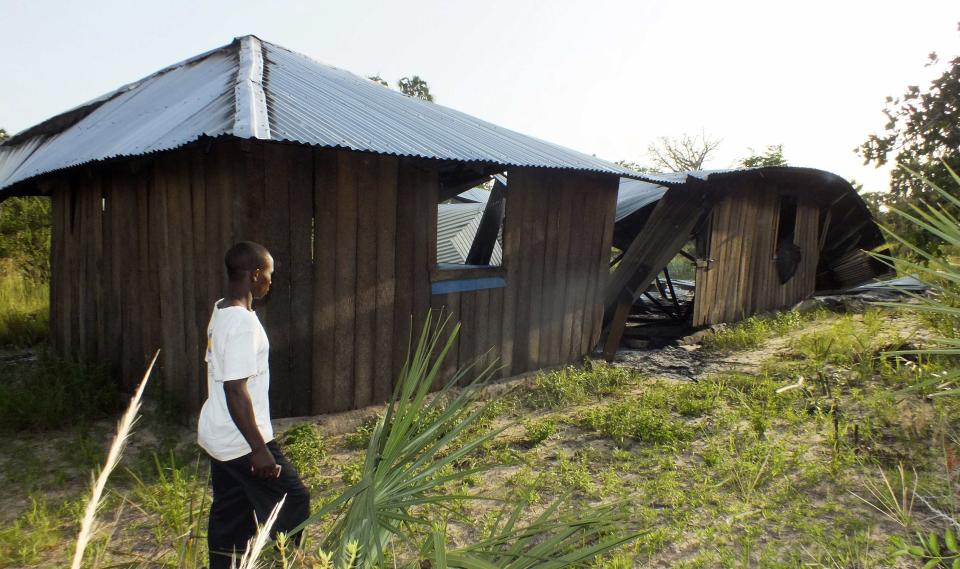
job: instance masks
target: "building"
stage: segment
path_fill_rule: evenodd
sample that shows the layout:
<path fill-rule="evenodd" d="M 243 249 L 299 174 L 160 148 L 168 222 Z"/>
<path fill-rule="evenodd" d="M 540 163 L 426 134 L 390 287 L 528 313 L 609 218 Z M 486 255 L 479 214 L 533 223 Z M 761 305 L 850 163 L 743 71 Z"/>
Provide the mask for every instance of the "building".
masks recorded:
<path fill-rule="evenodd" d="M 502 128 L 439 105 L 420 101 L 250 35 L 169 67 L 20 132 L 0 146 L 0 199 L 15 195 L 48 195 L 53 203 L 51 321 L 54 350 L 68 357 L 109 363 L 128 386 L 138 378 L 155 349 L 161 348 L 160 383 L 189 412 L 197 411 L 204 395 L 204 327 L 224 284 L 223 253 L 235 240 L 248 239 L 266 244 L 278 263 L 272 292 L 257 309 L 271 340 L 272 405 L 276 417 L 305 415 L 356 408 L 387 399 L 406 354 L 411 327 L 416 332 L 429 308 L 444 308 L 464 325 L 444 373 L 485 354 L 500 356 L 504 375 L 575 361 L 590 351 L 599 339 L 619 178 L 633 173 L 608 162 Z M 504 214 L 477 221 L 481 233 L 503 236 L 502 266 L 437 264 L 437 205 L 497 175 L 509 178 Z"/>

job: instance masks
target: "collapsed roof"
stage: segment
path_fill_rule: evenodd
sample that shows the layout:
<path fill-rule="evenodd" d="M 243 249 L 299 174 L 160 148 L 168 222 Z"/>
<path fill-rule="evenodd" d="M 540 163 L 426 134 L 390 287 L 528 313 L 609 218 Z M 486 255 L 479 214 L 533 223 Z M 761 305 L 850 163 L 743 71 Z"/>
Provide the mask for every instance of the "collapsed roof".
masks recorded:
<path fill-rule="evenodd" d="M 630 176 L 632 172 L 610 162 L 526 135 L 520 134 L 446 107 L 412 98 L 369 80 L 252 36 L 243 36 L 229 44 L 171 66 L 22 131 L 0 145 L 0 200 L 17 186 L 46 173 L 103 160 L 141 155 L 177 148 L 205 137 L 233 136 L 239 138 L 294 142 L 308 145 L 469 163 L 481 168 L 496 165 L 488 174 L 509 167 L 538 167 L 578 170 Z M 461 172 L 461 191 L 476 184 Z"/>

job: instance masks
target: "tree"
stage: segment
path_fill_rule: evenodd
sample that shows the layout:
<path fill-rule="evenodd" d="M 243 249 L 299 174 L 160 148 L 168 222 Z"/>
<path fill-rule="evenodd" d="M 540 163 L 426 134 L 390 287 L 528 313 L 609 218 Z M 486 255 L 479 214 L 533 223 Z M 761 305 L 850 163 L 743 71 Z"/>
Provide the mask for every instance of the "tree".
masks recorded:
<path fill-rule="evenodd" d="M 434 98 L 430 92 L 426 81 L 416 75 L 412 75 L 414 76 L 401 78 L 397 83 L 399 90 L 404 94 L 408 96 L 430 102 L 434 102 Z"/>
<path fill-rule="evenodd" d="M 684 134 L 680 138 L 662 137 L 648 147 L 648 153 L 656 169 L 660 171 L 682 172 L 702 169 L 703 165 L 720 144 L 720 140 L 711 138 L 705 134 L 694 136 Z"/>
<path fill-rule="evenodd" d="M 945 164 L 957 171 L 960 165 L 960 57 L 954 57 L 939 76 L 923 91 L 917 86 L 909 86 L 901 97 L 887 97 L 884 112 L 888 119 L 883 133 L 871 135 L 856 151 L 864 159 L 864 163 L 879 166 L 892 162 L 896 167 L 892 172 L 889 192 L 870 197 L 878 211 L 889 212 L 893 209 L 904 210 L 922 201 L 932 205 L 943 206 L 953 215 L 960 213 L 957 208 L 946 202 L 940 194 L 931 189 L 930 184 L 942 187 L 950 187 L 951 177 Z M 898 216 L 885 214 L 883 221 L 907 240 L 931 251 L 939 247 L 938 242 L 929 232 L 921 232 Z M 926 66 L 934 66 L 941 63 L 936 53 L 931 53 Z M 917 172 L 919 176 L 912 175 L 910 171 Z"/>
<path fill-rule="evenodd" d="M 657 170 L 651 167 L 643 166 L 638 163 L 626 160 L 619 160 L 614 163 L 625 168 L 641 173 L 657 173 Z"/>
<path fill-rule="evenodd" d="M 408 96 L 433 103 L 434 98 L 429 89 L 427 82 L 423 79 L 416 75 L 409 77 L 404 77 L 397 81 L 397 86 L 401 93 Z M 378 75 L 367 76 L 369 80 L 389 88 L 388 82 Z"/>
<path fill-rule="evenodd" d="M 2 128 L 0 128 L 0 143 L 2 143 L 9 138 L 9 136 L 6 130 Z"/>
<path fill-rule="evenodd" d="M 786 166 L 788 162 L 784 159 L 782 144 L 768 145 L 763 153 L 758 153 L 752 148 L 748 148 L 750 155 L 740 161 L 740 166 L 746 168 L 773 166 Z"/>

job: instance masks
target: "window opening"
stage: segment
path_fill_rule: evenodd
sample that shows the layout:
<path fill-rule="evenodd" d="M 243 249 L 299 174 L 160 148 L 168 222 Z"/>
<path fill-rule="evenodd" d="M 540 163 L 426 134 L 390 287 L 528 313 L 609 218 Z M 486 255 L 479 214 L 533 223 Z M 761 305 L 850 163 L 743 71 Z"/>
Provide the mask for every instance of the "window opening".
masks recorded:
<path fill-rule="evenodd" d="M 446 270 L 472 268 L 501 267 L 503 260 L 503 224 L 505 216 L 506 180 L 502 175 L 468 190 L 437 206 L 437 232 L 436 261 L 439 269 Z"/>
<path fill-rule="evenodd" d="M 781 196 L 777 224 L 777 232 L 774 257 L 778 274 L 781 284 L 788 282 L 795 274 L 801 259 L 801 249 L 795 242 L 795 235 L 797 211 L 797 199 L 792 196 Z"/>

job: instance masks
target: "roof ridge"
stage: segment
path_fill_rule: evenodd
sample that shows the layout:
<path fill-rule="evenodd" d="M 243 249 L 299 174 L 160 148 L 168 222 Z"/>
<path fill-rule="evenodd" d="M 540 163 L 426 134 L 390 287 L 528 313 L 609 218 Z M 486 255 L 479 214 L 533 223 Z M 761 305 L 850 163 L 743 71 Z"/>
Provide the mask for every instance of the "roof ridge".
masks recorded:
<path fill-rule="evenodd" d="M 252 34 L 238 38 L 240 44 L 238 52 L 239 62 L 234 92 L 235 96 L 235 112 L 233 128 L 233 135 L 242 138 L 271 139 L 270 127 L 265 94 L 263 85 L 264 63 L 261 40 Z"/>

